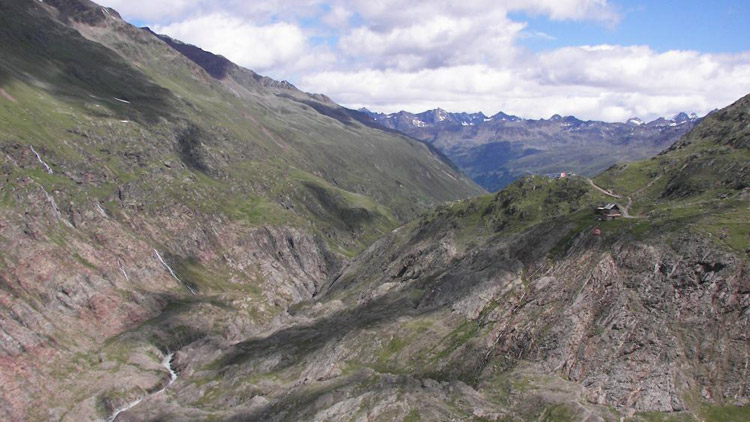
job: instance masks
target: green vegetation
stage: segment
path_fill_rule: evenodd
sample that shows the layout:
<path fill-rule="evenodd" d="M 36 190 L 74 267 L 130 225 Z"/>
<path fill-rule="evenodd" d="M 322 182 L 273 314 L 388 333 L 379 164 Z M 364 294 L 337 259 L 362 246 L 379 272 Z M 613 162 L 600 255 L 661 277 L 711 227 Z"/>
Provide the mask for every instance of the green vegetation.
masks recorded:
<path fill-rule="evenodd" d="M 422 420 L 419 411 L 415 409 L 412 409 L 409 413 L 404 419 L 403 422 L 419 422 Z"/>
<path fill-rule="evenodd" d="M 747 144 L 750 129 L 734 116 L 711 115 L 707 122 L 668 152 L 649 160 L 613 166 L 593 180 L 596 184 L 622 197 L 613 199 L 592 188 L 584 178 L 576 177 L 556 180 L 535 176 L 522 178 L 496 194 L 457 202 L 439 208 L 421 219 L 420 224 L 433 230 L 455 228 L 464 246 L 470 247 L 494 235 L 510 236 L 545 221 L 555 220 L 560 227 L 568 227 L 567 234 L 553 249 L 553 256 L 559 256 L 580 233 L 599 228 L 603 231 L 602 238 L 611 240 L 625 236 L 635 240 L 643 240 L 661 234 L 685 230 L 711 238 L 716 242 L 744 255 L 750 248 L 750 229 L 746 223 L 750 218 L 750 209 L 747 205 L 750 186 L 750 170 L 746 164 L 750 159 L 750 149 Z M 596 205 L 616 201 L 621 207 L 630 205 L 628 211 L 633 218 L 599 223 L 594 210 Z M 723 128 L 710 130 L 704 129 L 712 124 Z M 725 139 L 727 133 L 738 133 Z"/>
<path fill-rule="evenodd" d="M 547 377 L 507 373 L 531 352 L 558 348 L 548 311 L 558 311 L 564 299 L 552 295 L 521 304 L 541 274 L 590 240 L 586 252 L 617 242 L 662 240 L 667 244 L 683 233 L 699 234 L 746 258 L 750 240 L 746 141 L 741 138 L 726 141 L 704 131 L 655 160 L 614 167 L 595 180 L 623 197 L 634 218 L 597 222 L 594 206 L 613 200 L 582 178 L 525 177 L 497 194 L 459 200 L 483 192 L 419 142 L 362 125 L 334 104 L 235 69 L 224 81 L 215 80 L 150 34 L 113 19 L 77 31 L 33 2 L 16 2 L 2 9 L 0 30 L 0 85 L 14 100 L 0 96 L 1 224 L 34 250 L 0 259 L 11 302 L 6 313 L 22 348 L 44 346 L 70 361 L 49 374 L 59 384 L 85 370 L 87 386 L 70 394 L 72 407 L 96 396 L 97 377 L 114 378 L 126 373 L 153 374 L 160 353 L 190 344 L 186 352 L 185 400 L 204 408 L 232 412 L 258 398 L 270 400 L 269 411 L 305 409 L 370 392 L 382 383 L 402 408 L 386 410 L 395 418 L 413 421 L 429 418 L 425 407 L 411 408 L 411 392 L 440 388 L 446 412 L 470 416 L 467 394 L 487 395 L 495 404 L 521 407 L 534 421 L 569 421 L 578 417 L 575 406 L 538 400 L 517 404 L 541 390 L 581 397 L 560 374 Z M 98 410 L 138 393 L 136 376 L 99 397 Z M 748 416 L 744 408 L 704 406 L 699 410 L 707 421 L 730 421 Z M 199 292 L 155 283 L 153 275 L 170 277 L 150 253 L 156 246 L 181 282 Z M 605 325 L 592 304 L 593 329 L 581 322 L 585 336 Z M 272 233 L 259 256 L 253 256 L 256 234 Z M 307 251 L 294 245 L 298 233 L 321 248 Z M 326 276 L 346 286 L 326 298 Z M 623 305 L 637 323 L 640 310 L 635 299 Z M 32 266 L 38 257 L 59 260 L 39 271 Z M 47 271 L 71 264 L 71 273 L 52 277 Z M 346 257 L 353 258 L 372 246 L 337 278 Z M 70 300 L 59 305 L 62 279 Z M 98 312 L 95 294 L 113 313 Z M 586 236 L 595 226 L 603 230 L 598 240 Z M 529 305 L 527 319 L 518 318 L 517 309 Z M 572 281 L 557 294 L 576 293 Z M 661 415 L 643 414 L 637 420 L 657 420 Z M 718 125 L 736 124 L 718 114 Z M 28 307 L 13 303 L 19 295 Z M 137 262 L 118 263 L 121 256 Z"/>
<path fill-rule="evenodd" d="M 577 420 L 575 411 L 571 409 L 567 406 L 563 404 L 557 404 L 549 407 L 545 409 L 540 419 L 539 420 L 543 422 L 572 422 Z"/>
<path fill-rule="evenodd" d="M 515 182 L 496 194 L 463 201 L 458 201 L 442 207 L 422 218 L 419 224 L 433 228 L 449 226 L 456 229 L 461 244 L 467 248 L 488 237 L 497 235 L 508 236 L 518 233 L 542 222 L 557 219 L 562 222 L 572 221 L 580 227 L 593 225 L 596 218 L 593 210 L 597 204 L 606 202 L 608 198 L 594 189 L 582 178 L 575 177 L 557 180 L 538 176 L 529 176 Z"/>
<path fill-rule="evenodd" d="M 107 17 L 87 4 L 67 9 L 64 14 L 93 25 L 84 36 L 31 2 L 15 2 L 4 7 L 0 22 L 0 51 L 5 59 L 0 65 L 0 86 L 13 100 L 0 97 L 0 147 L 9 182 L 0 192 L 0 207 L 17 207 L 15 191 L 25 177 L 45 188 L 63 208 L 103 204 L 113 218 L 123 221 L 133 209 L 150 217 L 166 216 L 178 209 L 187 214 L 225 218 L 252 228 L 267 225 L 297 227 L 318 235 L 335 251 L 350 258 L 384 234 L 437 203 L 483 192 L 480 188 L 441 162 L 424 144 L 351 121 L 339 121 L 340 107 L 327 103 L 320 105 L 310 96 L 294 89 L 261 84 L 252 72 L 237 68 L 230 76 L 236 83 L 228 90 L 222 82 L 211 79 L 150 33 Z M 28 149 L 33 146 L 55 172 L 49 175 Z"/>
<path fill-rule="evenodd" d="M 696 421 L 695 417 L 691 413 L 687 412 L 665 413 L 667 412 L 642 412 L 631 418 L 627 419 L 628 422 L 692 422 Z"/>
<path fill-rule="evenodd" d="M 706 422 L 741 422 L 750 420 L 750 406 L 738 407 L 740 406 L 720 406 L 703 404 L 705 405 L 700 406 L 700 415 L 704 418 Z"/>

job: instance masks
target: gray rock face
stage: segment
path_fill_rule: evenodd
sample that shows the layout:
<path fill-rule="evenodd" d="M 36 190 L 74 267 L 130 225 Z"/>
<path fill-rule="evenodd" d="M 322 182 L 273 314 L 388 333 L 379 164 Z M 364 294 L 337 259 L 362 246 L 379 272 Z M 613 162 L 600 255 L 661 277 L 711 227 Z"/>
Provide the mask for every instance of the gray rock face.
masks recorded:
<path fill-rule="evenodd" d="M 182 347 L 201 339 L 211 345 L 206 353 L 215 353 L 217 341 L 237 341 L 284 320 L 272 317 L 295 303 L 311 299 L 321 282 L 341 266 L 341 258 L 331 253 L 320 239 L 296 228 L 274 227 L 249 228 L 230 224 L 197 226 L 190 216 L 173 218 L 160 229 L 140 217 L 132 216 L 130 223 L 150 228 L 150 235 L 171 240 L 161 253 L 181 279 L 177 281 L 156 257 L 150 243 L 131 235 L 126 226 L 97 212 L 77 212 L 77 236 L 62 245 L 50 241 L 58 222 L 54 213 L 44 211 L 49 205 L 41 192 L 32 190 L 29 208 L 42 211 L 37 216 L 2 215 L 0 227 L 4 265 L 12 264 L 9 271 L 1 273 L 0 349 L 3 420 L 45 420 L 55 412 L 35 415 L 27 407 L 39 397 L 48 396 L 50 406 L 74 407 L 63 420 L 95 420 L 98 408 L 112 410 L 163 385 L 164 378 L 147 374 L 155 365 L 148 363 L 152 357 L 169 349 Z M 187 283 L 197 290 L 199 296 L 224 291 L 217 299 L 225 308 L 208 303 L 179 304 L 188 292 L 182 283 Z M 141 326 L 139 331 L 126 335 L 127 340 L 104 343 L 124 331 Z M 85 372 L 72 379 L 60 375 L 85 368 Z M 92 399 L 79 402 L 73 397 L 89 394 Z M 204 264 L 214 268 L 221 261 L 223 272 L 207 269 Z M 178 353 L 177 362 L 190 361 Z M 75 388 L 68 391 L 64 388 L 69 381 Z M 216 321 L 221 321 L 222 328 L 215 330 Z"/>
<path fill-rule="evenodd" d="M 467 249 L 439 222 L 409 225 L 376 243 L 323 287 L 312 302 L 295 309 L 283 325 L 216 352 L 202 353 L 189 346 L 184 350 L 193 357 L 185 370 L 195 380 L 211 380 L 208 384 L 176 385 L 176 401 L 168 406 L 152 401 L 133 411 L 134 421 L 155 413 L 174 420 L 196 415 L 189 409 L 209 398 L 220 416 L 229 420 L 399 420 L 415 414 L 431 420 L 478 418 L 526 420 L 559 413 L 584 420 L 613 420 L 643 412 L 687 413 L 693 392 L 700 392 L 704 400 L 748 406 L 747 381 L 743 369 L 748 355 L 748 273 L 742 260 L 705 239 L 691 235 L 651 238 L 647 243 L 620 236 L 596 238 L 586 231 L 569 241 L 560 258 L 545 260 L 570 229 L 550 222 L 509 237 L 491 237 Z"/>
<path fill-rule="evenodd" d="M 618 421 L 633 414 L 636 420 L 660 418 L 642 411 L 663 411 L 683 420 L 702 419 L 707 414 L 747 415 L 738 405 L 748 405 L 748 280 L 744 222 L 747 218 L 747 102 L 717 114 L 698 133 L 711 139 L 690 138 L 655 160 L 613 169 L 601 179 L 627 199 L 633 219 L 608 222 L 598 237 L 591 233 L 598 222 L 584 208 L 602 197 L 583 179 L 530 178 L 499 195 L 449 203 L 393 231 L 396 226 L 434 205 L 479 192 L 423 144 L 371 128 L 324 97 L 308 95 L 243 71 L 247 84 L 231 71 L 220 81 L 158 39 L 85 0 L 27 1 L 2 2 L 0 45 L 12 82 L 1 89 L 13 99 L 1 106 L 0 162 L 0 421 L 102 421 L 117 415 L 117 421 L 540 420 Z M 428 117 L 434 122 L 451 118 L 439 109 Z M 33 54 L 18 48 L 28 42 L 37 47 Z"/>

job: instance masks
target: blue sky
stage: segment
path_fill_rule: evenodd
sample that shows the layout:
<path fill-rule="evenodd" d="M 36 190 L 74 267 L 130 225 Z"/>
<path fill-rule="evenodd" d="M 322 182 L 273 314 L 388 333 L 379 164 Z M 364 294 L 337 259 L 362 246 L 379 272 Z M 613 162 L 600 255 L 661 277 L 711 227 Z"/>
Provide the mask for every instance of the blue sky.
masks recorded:
<path fill-rule="evenodd" d="M 624 1 L 614 2 L 622 19 L 615 25 L 611 25 L 594 22 L 555 21 L 543 16 L 530 16 L 524 13 L 516 13 L 518 19 L 527 21 L 529 30 L 549 35 L 554 38 L 533 37 L 521 42 L 535 51 L 573 45 L 600 43 L 628 45 L 648 45 L 660 52 L 672 50 L 694 50 L 713 53 L 735 53 L 750 50 L 750 1 L 724 0 L 716 0 L 711 2 L 691 0 L 685 1 L 662 0 L 658 1 Z"/>
<path fill-rule="evenodd" d="M 535 118 L 558 114 L 610 121 L 623 121 L 636 115 L 647 120 L 684 111 L 702 114 L 727 105 L 750 91 L 750 33 L 745 23 L 750 21 L 750 1 L 738 1 L 506 0 L 257 0 L 101 0 L 102 4 L 116 8 L 125 19 L 224 56 L 241 65 L 277 79 L 289 80 L 305 91 L 323 93 L 346 106 L 393 112 L 401 110 L 420 111 L 439 107 L 453 111 L 481 111 L 489 115 L 499 111 Z"/>

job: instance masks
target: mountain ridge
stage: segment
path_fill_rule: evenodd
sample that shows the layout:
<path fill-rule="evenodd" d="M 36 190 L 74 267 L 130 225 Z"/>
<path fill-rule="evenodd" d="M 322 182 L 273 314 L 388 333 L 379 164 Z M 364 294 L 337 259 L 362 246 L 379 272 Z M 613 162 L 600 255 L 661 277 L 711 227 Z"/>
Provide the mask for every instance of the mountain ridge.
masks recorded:
<path fill-rule="evenodd" d="M 370 243 L 435 204 L 485 192 L 454 169 L 429 147 L 405 136 L 367 126 L 322 95 L 311 95 L 237 67 L 220 81 L 155 35 L 124 22 L 115 12 L 85 0 L 0 0 L 0 152 L 0 338 L 0 419 L 8 421 L 108 419 L 120 408 L 166 386 L 171 377 L 162 363 L 167 355 L 197 338 L 240 338 L 282 324 L 287 307 L 313 296 L 321 282 Z"/>
<path fill-rule="evenodd" d="M 384 236 L 321 285 L 313 298 L 290 309 L 290 323 L 271 333 L 228 345 L 217 354 L 207 354 L 198 344 L 184 348 L 183 364 L 210 393 L 185 385 L 175 387 L 182 403 L 216 403 L 216 416 L 230 420 L 356 420 L 362 416 L 378 420 L 583 420 L 645 422 L 657 420 L 731 422 L 747 419 L 750 406 L 743 369 L 748 349 L 748 332 L 750 233 L 745 223 L 750 215 L 750 169 L 745 165 L 749 157 L 750 100 L 750 95 L 709 117 L 674 147 L 648 160 L 615 166 L 592 180 L 581 177 L 556 179 L 528 175 L 498 193 L 445 204 Z M 157 413 L 167 418 L 205 417 L 196 407 L 168 406 L 155 400 L 133 410 L 136 419 Z M 629 208 L 632 218 L 598 221 L 596 205 L 614 200 Z"/>
<path fill-rule="evenodd" d="M 634 117 L 623 123 L 611 123 L 581 120 L 573 116 L 554 115 L 548 119 L 527 119 L 500 112 L 490 117 L 480 113 L 450 113 L 440 108 L 417 114 L 405 112 L 386 114 L 361 110 L 384 127 L 402 132 L 432 145 L 441 151 L 479 184 L 493 192 L 525 174 L 575 173 L 592 176 L 616 163 L 646 158 L 663 150 L 692 129 L 702 119 L 682 112 L 670 119 L 660 118 L 645 123 Z"/>
<path fill-rule="evenodd" d="M 552 115 L 549 119 L 531 119 L 507 114 L 501 111 L 489 117 L 482 112 L 471 113 L 467 112 L 449 112 L 439 107 L 434 109 L 424 111 L 419 113 L 415 113 L 403 110 L 391 113 L 377 112 L 371 111 L 366 107 L 362 107 L 357 110 L 364 113 L 378 121 L 386 121 L 401 116 L 429 116 L 442 115 L 444 119 L 432 119 L 432 123 L 446 120 L 449 116 L 455 122 L 468 124 L 473 121 L 481 120 L 509 120 L 513 121 L 524 120 L 538 121 L 549 120 L 558 121 L 562 119 L 567 119 L 571 121 L 616 124 L 623 123 L 627 124 L 629 121 L 640 122 L 643 124 L 654 123 L 665 121 L 672 123 L 677 123 L 696 122 L 702 119 L 695 113 L 680 112 L 670 117 L 663 116 L 654 118 L 652 121 L 648 122 L 643 121 L 637 116 L 632 117 L 624 122 L 609 122 L 594 120 L 582 120 L 572 115 L 564 116 L 557 114 Z"/>
<path fill-rule="evenodd" d="M 448 165 L 430 145 L 368 125 L 359 113 L 336 105 L 327 98 L 256 78 L 253 71 L 230 69 L 221 80 L 148 31 L 131 26 L 88 0 L 52 0 L 59 8 L 34 0 L 0 0 L 0 286 L 0 420 L 13 422 L 56 421 L 377 421 L 459 420 L 478 421 L 734 422 L 748 419 L 748 336 L 750 221 L 750 95 L 707 117 L 687 136 L 649 160 L 614 165 L 593 179 L 526 176 L 496 194 L 476 196 L 484 191 Z M 597 207 L 614 200 L 629 218 L 598 221 Z"/>

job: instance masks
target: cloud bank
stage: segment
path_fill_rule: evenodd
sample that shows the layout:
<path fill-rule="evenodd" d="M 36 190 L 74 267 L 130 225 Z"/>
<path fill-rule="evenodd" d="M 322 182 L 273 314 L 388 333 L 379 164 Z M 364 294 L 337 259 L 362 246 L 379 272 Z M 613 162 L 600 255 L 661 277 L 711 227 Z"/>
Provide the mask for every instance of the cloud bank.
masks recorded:
<path fill-rule="evenodd" d="M 614 28 L 622 17 L 617 6 L 606 0 L 470 0 L 462 2 L 442 0 L 404 2 L 393 0 L 279 0 L 273 1 L 209 0 L 103 0 L 104 4 L 115 8 L 128 18 L 152 23 L 154 30 L 222 55 L 239 64 L 278 79 L 288 79 L 305 91 L 322 92 L 344 105 L 388 112 L 401 110 L 418 111 L 439 107 L 455 111 L 482 111 L 489 115 L 499 111 L 535 118 L 561 114 L 608 121 L 623 121 L 635 115 L 648 119 L 684 111 L 706 112 L 725 105 L 750 92 L 750 52 L 733 54 L 711 54 L 694 51 L 655 51 L 647 45 L 576 45 L 535 53 L 523 47 L 524 38 L 546 37 L 550 35 L 529 30 L 517 12 L 573 23 L 587 21 Z"/>

